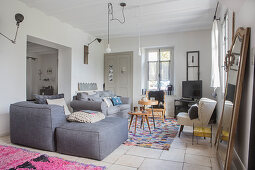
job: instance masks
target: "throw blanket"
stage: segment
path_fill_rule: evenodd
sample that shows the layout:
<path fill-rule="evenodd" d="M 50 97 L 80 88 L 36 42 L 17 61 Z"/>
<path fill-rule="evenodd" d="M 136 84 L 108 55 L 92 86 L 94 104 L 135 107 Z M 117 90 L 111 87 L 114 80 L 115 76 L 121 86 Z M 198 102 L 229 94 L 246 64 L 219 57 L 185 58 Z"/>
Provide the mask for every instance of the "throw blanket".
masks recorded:
<path fill-rule="evenodd" d="M 198 117 L 198 108 L 197 104 L 193 104 L 195 105 L 192 105 L 188 111 L 189 116 L 191 120 L 193 119 L 197 119 Z"/>
<path fill-rule="evenodd" d="M 78 111 L 80 112 L 75 112 L 69 115 L 67 118 L 68 121 L 75 122 L 90 123 L 94 123 L 99 121 L 103 119 L 105 119 L 105 115 L 104 114 L 100 112 L 90 111 Z"/>

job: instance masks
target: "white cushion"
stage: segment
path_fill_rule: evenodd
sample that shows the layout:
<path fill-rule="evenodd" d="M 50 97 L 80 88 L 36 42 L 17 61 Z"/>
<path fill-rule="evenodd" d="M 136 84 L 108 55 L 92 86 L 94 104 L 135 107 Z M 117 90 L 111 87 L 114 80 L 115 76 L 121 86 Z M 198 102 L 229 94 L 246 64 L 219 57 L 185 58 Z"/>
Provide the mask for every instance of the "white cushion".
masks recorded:
<path fill-rule="evenodd" d="M 109 107 L 113 106 L 113 104 L 111 100 L 111 97 L 105 97 L 104 96 L 103 100 L 106 104 L 108 108 Z"/>
<path fill-rule="evenodd" d="M 64 99 L 65 98 L 61 98 L 59 99 L 47 99 L 47 103 L 52 105 L 56 105 L 63 106 L 64 107 L 65 115 L 70 115 L 71 114 L 68 108 Z"/>

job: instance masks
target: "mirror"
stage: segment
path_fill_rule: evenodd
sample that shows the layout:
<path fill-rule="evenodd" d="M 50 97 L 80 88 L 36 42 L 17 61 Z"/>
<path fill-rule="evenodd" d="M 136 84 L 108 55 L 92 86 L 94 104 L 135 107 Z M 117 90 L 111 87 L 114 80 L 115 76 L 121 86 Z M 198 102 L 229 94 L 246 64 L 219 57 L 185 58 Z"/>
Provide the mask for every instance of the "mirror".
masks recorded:
<path fill-rule="evenodd" d="M 225 66 L 227 73 L 227 78 L 225 90 L 225 94 L 221 118 L 218 129 L 216 137 L 217 150 L 216 154 L 220 165 L 222 169 L 226 170 L 230 169 L 230 165 L 232 160 L 232 156 L 234 143 L 234 139 L 236 128 L 240 103 L 242 87 L 242 83 L 244 75 L 246 58 L 247 53 L 248 49 L 249 35 L 250 30 L 248 27 L 247 29 L 239 28 L 236 34 L 230 51 L 227 55 L 225 62 Z"/>

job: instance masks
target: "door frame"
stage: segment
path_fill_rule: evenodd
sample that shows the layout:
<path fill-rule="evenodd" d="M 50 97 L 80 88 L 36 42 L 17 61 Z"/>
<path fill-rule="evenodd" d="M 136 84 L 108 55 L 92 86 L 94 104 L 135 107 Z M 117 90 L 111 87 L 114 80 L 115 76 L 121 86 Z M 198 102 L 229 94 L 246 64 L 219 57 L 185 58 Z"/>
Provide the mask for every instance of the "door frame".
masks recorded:
<path fill-rule="evenodd" d="M 105 59 L 107 56 L 111 56 L 126 55 L 130 55 L 131 57 L 131 62 L 130 60 L 131 64 L 131 68 L 130 66 L 131 70 L 131 79 L 130 77 L 131 81 L 130 79 L 131 83 L 130 81 L 131 87 L 131 92 L 132 90 L 131 97 L 132 104 L 133 102 L 133 95 L 134 97 L 133 91 L 134 93 L 133 84 L 133 55 L 134 57 L 133 53 L 135 52 L 131 51 L 125 51 L 127 52 L 123 52 L 109 53 L 105 53 L 104 56 L 104 68 L 105 66 Z M 105 83 L 105 73 L 104 74 L 104 85 Z M 104 70 L 105 71 L 105 67 Z"/>

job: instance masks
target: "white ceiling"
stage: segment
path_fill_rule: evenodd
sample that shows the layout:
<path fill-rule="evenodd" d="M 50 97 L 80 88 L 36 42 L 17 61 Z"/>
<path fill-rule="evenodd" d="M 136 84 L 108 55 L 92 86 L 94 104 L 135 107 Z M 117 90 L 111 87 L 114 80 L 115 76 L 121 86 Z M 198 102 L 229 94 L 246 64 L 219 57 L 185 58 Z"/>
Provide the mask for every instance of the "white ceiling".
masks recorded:
<path fill-rule="evenodd" d="M 117 5 L 121 2 L 126 2 L 127 6 L 125 10 L 126 19 L 126 23 L 122 25 L 115 21 L 112 21 L 110 27 L 110 34 L 114 37 L 118 37 L 135 36 L 139 34 L 139 26 L 141 29 L 141 34 L 146 35 L 168 33 L 195 30 L 209 29 L 211 27 L 215 8 L 217 3 L 216 0 L 122 0 L 49 0 L 21 0 L 29 6 L 34 7 L 39 9 L 48 15 L 53 16 L 61 20 L 85 31 L 100 38 L 106 37 L 107 33 L 107 3 L 112 2 L 114 10 L 115 16 L 121 18 L 121 7 Z M 139 4 L 141 4 L 141 8 L 139 10 Z"/>

